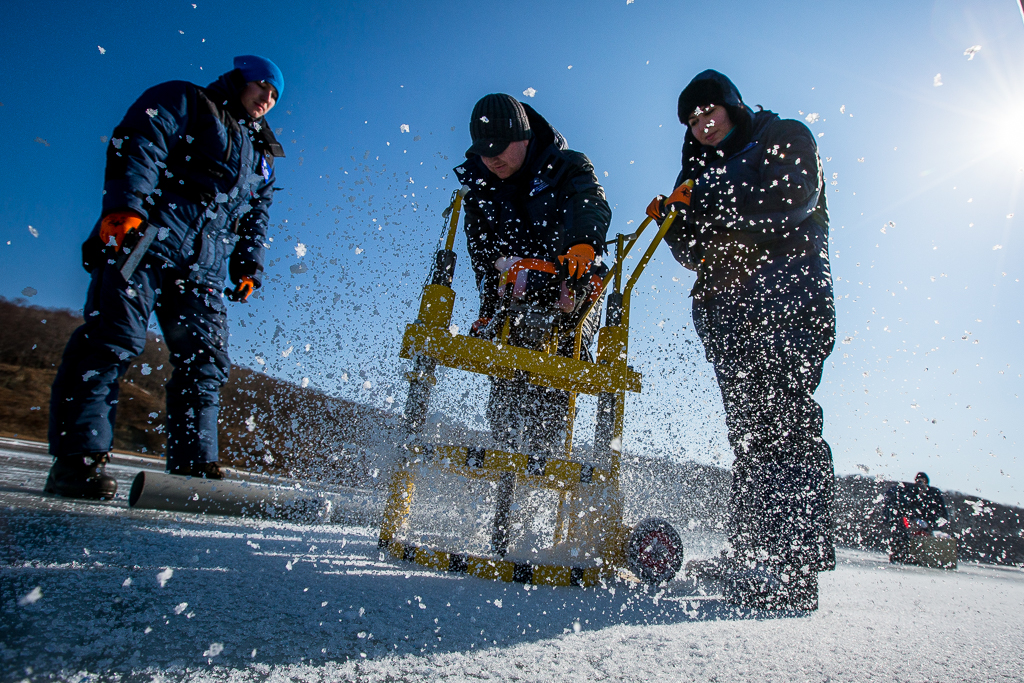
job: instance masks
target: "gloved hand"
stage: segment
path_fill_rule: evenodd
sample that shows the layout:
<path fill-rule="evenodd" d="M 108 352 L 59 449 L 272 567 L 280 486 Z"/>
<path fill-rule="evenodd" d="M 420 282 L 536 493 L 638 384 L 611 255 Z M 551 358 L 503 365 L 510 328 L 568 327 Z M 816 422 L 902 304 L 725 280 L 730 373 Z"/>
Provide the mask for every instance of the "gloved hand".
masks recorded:
<path fill-rule="evenodd" d="M 578 279 L 583 278 L 589 271 L 596 257 L 594 248 L 588 244 L 578 244 L 569 248 L 566 254 L 558 257 L 559 263 L 567 265 L 569 276 Z"/>
<path fill-rule="evenodd" d="M 239 283 L 233 288 L 224 288 L 224 294 L 229 300 L 236 302 L 245 303 L 255 288 L 255 281 L 250 277 L 243 277 Z"/>
<path fill-rule="evenodd" d="M 484 330 L 490 322 L 491 319 L 486 317 L 481 317 L 471 325 L 470 335 L 476 337 L 481 337 Z"/>
<path fill-rule="evenodd" d="M 112 246 L 116 251 L 120 251 L 126 236 L 130 231 L 139 229 L 144 220 L 140 214 L 131 210 L 112 212 L 102 218 L 99 233 L 100 239 L 105 247 Z"/>
<path fill-rule="evenodd" d="M 675 211 L 679 212 L 685 207 L 689 207 L 694 184 L 694 180 L 687 180 L 678 187 L 667 197 L 660 195 L 656 196 L 649 205 L 646 212 L 650 217 L 660 224 L 664 219 L 668 212 Z"/>

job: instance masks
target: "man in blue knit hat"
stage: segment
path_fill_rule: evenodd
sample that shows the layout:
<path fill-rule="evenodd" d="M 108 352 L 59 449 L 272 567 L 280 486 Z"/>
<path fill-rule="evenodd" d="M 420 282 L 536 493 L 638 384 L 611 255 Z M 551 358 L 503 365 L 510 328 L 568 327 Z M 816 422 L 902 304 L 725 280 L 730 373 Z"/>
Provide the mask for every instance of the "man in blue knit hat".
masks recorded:
<path fill-rule="evenodd" d="M 49 450 L 55 458 L 44 491 L 72 498 L 112 499 L 117 483 L 103 471 L 113 440 L 119 379 L 144 347 L 149 320 L 155 314 L 163 332 L 174 370 L 167 385 L 167 469 L 173 474 L 219 478 L 217 429 L 220 391 L 229 374 L 227 312 L 224 298 L 243 303 L 261 284 L 267 228 L 274 183 L 274 159 L 285 155 L 264 117 L 284 94 L 283 72 L 268 58 L 248 54 L 234 59 L 234 68 L 206 87 L 183 81 L 164 82 L 145 91 L 114 130 L 108 147 L 101 217 L 83 245 L 83 264 L 92 277 L 83 311 L 85 320 L 69 340 L 51 392 Z M 233 285 L 224 289 L 228 275 Z"/>

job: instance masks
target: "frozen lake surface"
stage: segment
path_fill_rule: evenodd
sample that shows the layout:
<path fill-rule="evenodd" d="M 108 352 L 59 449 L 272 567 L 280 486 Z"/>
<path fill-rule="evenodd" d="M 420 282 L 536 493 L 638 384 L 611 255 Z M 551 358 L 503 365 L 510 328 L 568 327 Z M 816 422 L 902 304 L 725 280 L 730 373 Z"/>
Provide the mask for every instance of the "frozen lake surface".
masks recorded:
<path fill-rule="evenodd" d="M 437 573 L 380 556 L 376 541 L 378 500 L 373 492 L 351 493 L 350 523 L 314 526 L 128 509 L 126 497 L 132 476 L 141 468 L 162 469 L 162 464 L 140 458 L 120 458 L 107 469 L 120 479 L 119 498 L 111 503 L 76 502 L 40 496 L 50 458 L 6 441 L 0 459 L 0 680 L 121 681 L 390 681 L 467 680 L 574 681 L 578 680 L 857 681 L 1023 680 L 1024 673 L 1024 571 L 963 563 L 957 572 L 893 566 L 880 554 L 840 549 L 837 571 L 821 575 L 821 610 L 810 615 L 758 613 L 734 608 L 682 578 L 654 591 L 622 580 L 591 589 L 530 587 Z M 706 552 L 706 538 L 687 541 Z"/>

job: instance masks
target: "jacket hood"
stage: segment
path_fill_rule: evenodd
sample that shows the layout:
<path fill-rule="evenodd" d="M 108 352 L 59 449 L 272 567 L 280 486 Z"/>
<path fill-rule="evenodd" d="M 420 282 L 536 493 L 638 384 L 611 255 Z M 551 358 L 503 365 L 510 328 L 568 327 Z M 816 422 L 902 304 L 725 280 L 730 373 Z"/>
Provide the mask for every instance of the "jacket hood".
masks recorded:
<path fill-rule="evenodd" d="M 243 122 L 251 129 L 254 144 L 259 151 L 281 158 L 285 156 L 283 148 L 274 135 L 264 116 L 254 121 L 242 107 L 240 97 L 248 81 L 238 68 L 223 74 L 204 89 L 212 102 L 218 106 L 220 117 L 225 126 L 230 129 L 236 128 L 239 122 Z"/>

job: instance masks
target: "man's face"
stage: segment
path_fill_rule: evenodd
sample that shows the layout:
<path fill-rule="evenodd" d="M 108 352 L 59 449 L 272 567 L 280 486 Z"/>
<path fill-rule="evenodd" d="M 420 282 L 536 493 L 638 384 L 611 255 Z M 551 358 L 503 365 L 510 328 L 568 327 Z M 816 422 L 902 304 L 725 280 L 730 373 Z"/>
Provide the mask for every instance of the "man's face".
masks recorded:
<path fill-rule="evenodd" d="M 923 489 L 927 489 L 929 485 L 928 480 L 923 477 L 919 477 L 914 480 L 917 486 Z"/>
<path fill-rule="evenodd" d="M 503 180 L 509 178 L 522 167 L 526 157 L 529 140 L 511 142 L 504 151 L 497 156 L 492 157 L 480 156 L 481 160 L 489 170 Z"/>
<path fill-rule="evenodd" d="M 720 105 L 709 105 L 704 107 L 698 107 L 689 117 L 688 124 L 691 131 L 700 144 L 714 147 L 721 143 L 734 127 L 725 108 Z"/>
<path fill-rule="evenodd" d="M 258 119 L 266 115 L 276 105 L 277 92 L 275 88 L 265 81 L 249 81 L 239 97 L 244 110 L 254 119 Z"/>

